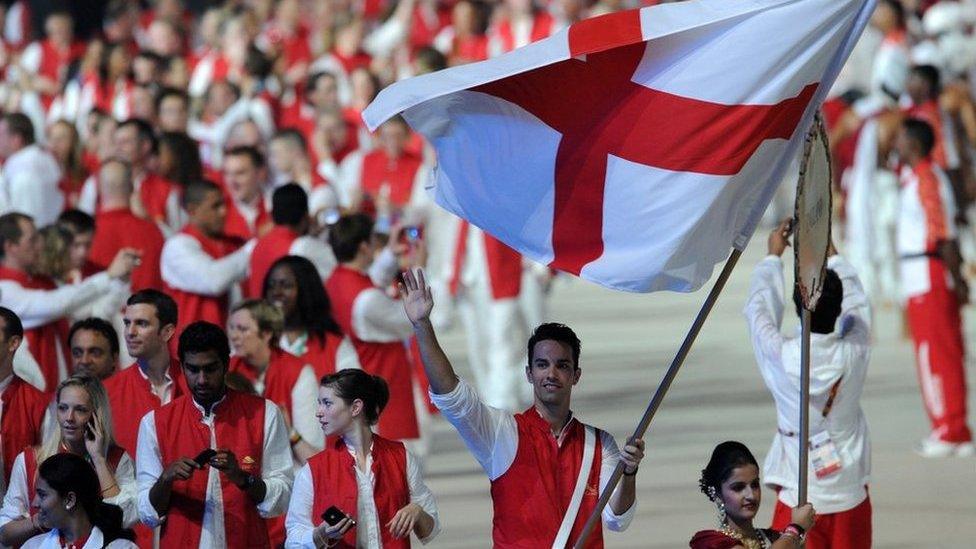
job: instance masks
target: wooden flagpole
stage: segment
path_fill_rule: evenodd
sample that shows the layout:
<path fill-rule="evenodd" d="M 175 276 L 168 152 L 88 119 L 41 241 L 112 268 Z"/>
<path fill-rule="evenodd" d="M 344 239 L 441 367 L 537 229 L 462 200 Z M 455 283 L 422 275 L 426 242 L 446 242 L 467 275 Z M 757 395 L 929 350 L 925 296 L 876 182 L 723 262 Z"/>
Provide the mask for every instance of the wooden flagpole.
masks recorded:
<path fill-rule="evenodd" d="M 643 437 L 696 339 L 703 325 L 724 287 L 742 252 L 735 248 L 728 258 L 721 272 L 685 337 L 670 366 L 647 407 L 636 429 L 628 441 Z M 581 534 L 574 547 L 578 549 L 582 548 L 594 528 L 600 519 L 602 511 L 608 503 L 613 492 L 622 477 L 624 470 L 623 462 L 618 462 L 592 513 L 589 517 Z"/>

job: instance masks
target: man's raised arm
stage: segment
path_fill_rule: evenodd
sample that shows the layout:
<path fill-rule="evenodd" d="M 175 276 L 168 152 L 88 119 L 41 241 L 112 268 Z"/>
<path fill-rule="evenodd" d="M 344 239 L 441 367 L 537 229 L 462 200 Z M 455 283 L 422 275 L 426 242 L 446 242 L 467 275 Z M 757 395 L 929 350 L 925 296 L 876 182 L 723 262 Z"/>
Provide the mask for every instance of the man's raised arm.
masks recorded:
<path fill-rule="evenodd" d="M 400 288 L 405 311 L 413 326 L 431 389 L 434 394 L 446 394 L 454 390 L 458 383 L 457 375 L 437 340 L 430 318 L 433 302 L 430 288 L 426 283 L 423 269 L 417 269 L 415 276 L 413 269 L 405 272 Z"/>

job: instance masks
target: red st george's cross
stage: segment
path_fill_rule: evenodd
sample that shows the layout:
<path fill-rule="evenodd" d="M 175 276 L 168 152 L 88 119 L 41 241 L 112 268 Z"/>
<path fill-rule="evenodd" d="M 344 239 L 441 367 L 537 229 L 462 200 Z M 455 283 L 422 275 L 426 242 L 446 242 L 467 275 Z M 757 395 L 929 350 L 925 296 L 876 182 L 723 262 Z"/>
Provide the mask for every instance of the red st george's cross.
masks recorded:
<path fill-rule="evenodd" d="M 585 60 L 571 59 L 471 88 L 518 105 L 561 134 L 555 165 L 555 191 L 552 242 L 554 258 L 550 266 L 578 275 L 584 266 L 602 255 L 603 200 L 607 161 L 610 154 L 632 162 L 667 170 L 726 176 L 738 174 L 763 141 L 773 138 L 790 139 L 818 84 L 807 85 L 797 96 L 772 105 L 726 105 L 683 97 L 642 86 L 631 80 L 648 44 L 642 40 L 639 10 L 611 14 L 573 24 L 569 30 L 569 47 L 574 58 L 585 54 Z"/>

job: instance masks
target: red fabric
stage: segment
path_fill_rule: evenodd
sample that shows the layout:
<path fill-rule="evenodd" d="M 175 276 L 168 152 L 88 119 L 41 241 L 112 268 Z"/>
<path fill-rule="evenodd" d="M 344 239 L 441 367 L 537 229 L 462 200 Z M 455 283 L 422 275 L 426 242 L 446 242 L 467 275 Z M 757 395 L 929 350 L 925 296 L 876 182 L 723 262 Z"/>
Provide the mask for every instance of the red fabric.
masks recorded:
<path fill-rule="evenodd" d="M 272 349 L 270 362 L 265 373 L 263 397 L 277 404 L 286 417 L 288 424 L 292 424 L 290 415 L 293 409 L 292 391 L 302 370 L 306 364 L 296 357 L 279 349 Z M 247 363 L 242 357 L 236 356 L 231 358 L 228 371 L 238 373 L 247 379 L 253 384 L 257 381 L 260 373 L 255 367 Z"/>
<path fill-rule="evenodd" d="M 869 549 L 872 545 L 872 506 L 869 496 L 865 500 L 852 509 L 837 513 L 817 514 L 815 523 L 806 536 L 806 541 L 805 545 L 807 549 Z M 772 524 L 773 530 L 783 530 L 791 521 L 791 508 L 777 499 Z"/>
<path fill-rule="evenodd" d="M 39 43 L 41 53 L 38 74 L 60 84 L 64 82 L 69 65 L 78 59 L 84 54 L 86 45 L 82 42 L 74 42 L 65 50 L 61 50 L 48 38 Z M 45 110 L 49 109 L 56 95 L 42 94 L 40 98 Z"/>
<path fill-rule="evenodd" d="M 906 110 L 906 114 L 911 117 L 920 119 L 928 123 L 931 127 L 935 136 L 935 143 L 931 153 L 931 157 L 934 162 L 943 169 L 949 169 L 945 148 L 945 132 L 943 126 L 942 113 L 937 100 L 933 99 L 925 103 L 913 106 Z"/>
<path fill-rule="evenodd" d="M 734 539 L 719 531 L 713 530 L 698 531 L 693 537 L 689 543 L 690 549 L 731 549 L 742 546 L 738 540 Z"/>
<path fill-rule="evenodd" d="M 789 139 L 819 84 L 809 84 L 796 96 L 772 105 L 726 105 L 682 97 L 633 83 L 632 77 L 645 52 L 646 44 L 640 43 L 588 55 L 585 62 L 572 59 L 495 81 L 472 89 L 511 102 L 530 113 L 562 135 L 555 160 L 555 187 L 552 244 L 555 259 L 549 266 L 578 275 L 583 267 L 603 254 L 604 186 L 609 155 L 661 169 L 723 175 L 737 174 L 765 140 L 774 138 Z M 661 120 L 668 120 L 668 132 L 642 135 L 639 130 L 657 128 Z M 606 114 L 611 111 L 616 114 L 608 120 Z"/>
<path fill-rule="evenodd" d="M 347 56 L 334 49 L 330 52 L 334 57 L 342 66 L 347 75 L 351 74 L 355 70 L 359 68 L 369 68 L 372 58 L 369 54 L 361 50 L 349 56 Z"/>
<path fill-rule="evenodd" d="M 935 251 L 937 243 L 948 238 L 948 229 L 945 212 L 940 192 L 940 182 L 933 170 L 931 162 L 925 160 L 915 165 L 912 169 L 918 179 L 918 192 L 920 200 L 926 219 L 926 251 Z"/>
<path fill-rule="evenodd" d="M 167 222 L 167 202 L 171 193 L 178 192 L 179 185 L 153 172 L 149 172 L 142 180 L 138 190 L 140 198 L 150 218 L 158 222 Z"/>
<path fill-rule="evenodd" d="M 451 9 L 436 9 L 436 12 L 431 12 L 424 6 L 416 5 L 412 14 L 408 40 L 412 51 L 432 45 L 435 38 L 440 31 L 445 27 L 450 24 L 451 18 Z"/>
<path fill-rule="evenodd" d="M 947 283 L 948 274 L 944 265 L 940 260 L 928 259 L 931 287 L 929 292 L 909 299 L 906 308 L 907 319 L 911 332 L 915 350 L 917 371 L 924 404 L 931 423 L 933 435 L 946 442 L 966 442 L 972 440 L 972 434 L 967 422 L 967 387 L 965 375 L 965 348 L 959 302 Z"/>
<path fill-rule="evenodd" d="M 208 296 L 196 294 L 173 288 L 167 286 L 167 291 L 176 301 L 178 306 L 179 318 L 175 340 L 186 326 L 193 322 L 201 320 L 213 323 L 223 328 L 226 324 L 228 313 L 228 293 L 218 296 Z M 197 240 L 201 245 L 204 252 L 215 260 L 222 258 L 236 251 L 242 243 L 237 240 L 224 237 L 220 238 L 212 238 L 205 235 L 192 224 L 188 224 L 181 232 Z"/>
<path fill-rule="evenodd" d="M 81 189 L 88 175 L 83 175 L 79 177 L 74 177 L 64 171 L 62 177 L 58 183 L 58 187 L 64 196 L 65 200 L 64 210 L 76 209 Z"/>
<path fill-rule="evenodd" d="M 333 374 L 336 370 L 337 358 L 338 350 L 342 342 L 342 337 L 333 333 L 327 332 L 322 340 L 309 334 L 306 344 L 306 352 L 298 357 L 303 364 L 311 364 L 318 379 L 326 375 Z"/>
<path fill-rule="evenodd" d="M 377 149 L 363 156 L 361 180 L 361 187 L 363 192 L 375 198 L 379 195 L 381 189 L 384 184 L 388 185 L 390 194 L 389 199 L 393 206 L 399 208 L 405 207 L 409 201 L 412 193 L 416 175 L 422 163 L 422 159 L 418 156 L 405 151 L 399 158 L 391 158 L 381 149 Z"/>
<path fill-rule="evenodd" d="M 264 441 L 265 405 L 264 398 L 228 390 L 225 399 L 214 408 L 214 427 L 216 447 L 229 449 L 234 453 L 242 470 L 246 473 L 260 476 Z M 162 463 L 167 465 L 180 458 L 196 456 L 202 449 L 211 448 L 210 431 L 201 421 L 201 413 L 188 394 L 155 411 L 155 423 Z M 207 487 L 208 471 L 204 468 L 185 481 L 176 480 L 173 485 L 169 512 L 160 532 L 160 549 L 198 547 L 200 539 Z M 227 547 L 270 547 L 266 524 L 247 494 L 223 478 L 221 487 Z"/>
<path fill-rule="evenodd" d="M 419 438 L 419 432 L 414 401 L 410 359 L 403 342 L 380 343 L 363 341 L 355 331 L 352 320 L 354 302 L 362 292 L 375 288 L 369 276 L 340 265 L 335 270 L 326 284 L 326 289 L 333 306 L 334 317 L 342 330 L 352 341 L 363 370 L 371 374 L 380 376 L 387 382 L 390 392 L 390 399 L 378 423 L 379 432 L 385 437 L 397 440 Z"/>
<path fill-rule="evenodd" d="M 134 363 L 103 381 L 112 410 L 112 418 L 116 443 L 128 451 L 134 457 L 137 447 L 138 428 L 141 420 L 148 412 L 157 410 L 163 406 L 160 400 L 151 390 L 151 382 L 142 375 L 138 363 Z M 169 373 L 174 383 L 172 394 L 173 400 L 189 393 L 177 358 L 171 358 Z"/>
<path fill-rule="evenodd" d="M 530 34 L 530 42 L 535 42 L 543 39 L 549 36 L 552 32 L 554 20 L 548 13 L 540 11 L 534 15 L 532 28 Z M 511 20 L 505 19 L 498 24 L 493 33 L 501 43 L 503 52 L 511 51 L 515 49 L 515 38 L 511 26 Z"/>
<path fill-rule="evenodd" d="M 265 225 L 271 223 L 271 216 L 263 200 L 258 200 L 258 214 L 255 220 L 253 229 L 249 226 L 247 221 L 238 209 L 229 193 L 225 192 L 225 202 L 227 206 L 227 213 L 223 231 L 226 236 L 240 239 L 246 241 L 258 236 L 259 230 Z"/>
<path fill-rule="evenodd" d="M 70 360 L 68 339 L 69 325 L 66 318 L 59 318 L 36 328 L 24 330 L 28 348 L 38 363 L 45 382 L 45 390 L 52 392 L 60 380 L 58 346 L 60 342 L 61 358 L 66 368 L 71 364 Z M 21 271 L 0 266 L 0 280 L 10 280 L 16 282 L 26 289 L 51 291 L 57 289 L 56 283 L 46 277 L 29 275 Z"/>
<path fill-rule="evenodd" d="M 46 409 L 51 400 L 50 396 L 38 390 L 22 379 L 14 374 L 10 384 L 0 398 L 0 406 L 2 406 L 2 420 L 0 420 L 0 438 L 2 442 L 3 473 L 5 484 L 9 486 L 10 474 L 17 454 L 26 447 L 40 444 L 41 429 Z"/>
<path fill-rule="evenodd" d="M 264 278 L 274 262 L 283 257 L 289 255 L 289 251 L 293 243 L 300 235 L 287 227 L 277 225 L 258 240 L 250 257 L 250 273 L 245 288 L 245 296 L 249 298 L 261 298 Z"/>
<path fill-rule="evenodd" d="M 121 248 L 126 247 L 136 248 L 142 251 L 141 263 L 132 271 L 131 284 L 133 293 L 148 288 L 163 289 L 160 267 L 160 258 L 165 239 L 157 225 L 153 222 L 135 216 L 129 208 L 112 210 L 102 210 L 95 214 L 96 229 L 89 257 L 93 263 L 103 270 L 107 268 Z"/>
<path fill-rule="evenodd" d="M 493 544 L 495 548 L 518 547 L 551 547 L 573 494 L 582 463 L 585 427 L 578 421 L 572 419 L 560 447 L 552 434 L 548 423 L 532 407 L 515 417 L 518 429 L 518 447 L 515 459 L 510 468 L 491 485 L 494 514 L 493 527 Z M 602 461 L 602 441 L 597 430 L 595 452 L 581 506 L 570 536 L 568 546 L 574 545 L 599 498 L 599 486 Z M 586 547 L 596 548 L 603 547 L 602 526 L 597 526 L 589 537 Z"/>
<path fill-rule="evenodd" d="M 276 122 L 278 128 L 293 128 L 299 131 L 306 140 L 307 151 L 314 167 L 323 159 L 319 158 L 314 148 L 314 135 L 317 123 L 317 115 L 314 108 L 305 102 L 303 97 L 296 91 L 292 100 L 281 104 L 279 113 Z M 358 127 L 356 123 L 347 120 L 347 137 L 346 144 L 333 154 L 333 160 L 337 163 L 341 162 L 348 154 L 359 148 Z"/>
<path fill-rule="evenodd" d="M 449 57 L 451 64 L 461 64 L 475 62 L 488 59 L 488 47 L 489 41 L 486 35 L 473 35 L 465 38 L 455 37 L 452 42 L 451 51 Z"/>
<path fill-rule="evenodd" d="M 492 298 L 496 300 L 518 297 L 521 288 L 522 258 L 519 253 L 485 232 L 484 237 L 484 246 Z M 469 227 L 468 221 L 460 221 L 458 240 L 456 244 L 452 276 L 449 282 L 449 288 L 452 295 L 456 295 L 459 289 L 464 266 Z"/>
<path fill-rule="evenodd" d="M 374 477 L 374 499 L 380 527 L 381 542 L 384 548 L 410 548 L 410 536 L 400 539 L 394 538 L 386 526 L 399 510 L 411 502 L 406 467 L 406 450 L 402 443 L 389 440 L 374 434 L 372 449 L 372 470 Z M 313 521 L 318 521 L 324 511 L 333 505 L 345 513 L 354 517 L 358 508 L 358 486 L 356 480 L 355 461 L 340 436 L 327 449 L 308 459 L 312 481 L 314 498 L 312 508 Z M 356 530 L 352 528 L 336 546 L 351 549 L 356 547 Z"/>

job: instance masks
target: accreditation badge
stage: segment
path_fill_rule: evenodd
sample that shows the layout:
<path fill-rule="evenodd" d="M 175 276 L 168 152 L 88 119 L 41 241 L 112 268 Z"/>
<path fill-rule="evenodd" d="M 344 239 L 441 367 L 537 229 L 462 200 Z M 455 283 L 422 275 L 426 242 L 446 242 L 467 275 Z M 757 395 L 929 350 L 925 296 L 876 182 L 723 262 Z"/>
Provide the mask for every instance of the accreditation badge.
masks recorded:
<path fill-rule="evenodd" d="M 843 467 L 835 445 L 828 432 L 825 430 L 810 438 L 810 460 L 814 469 L 815 474 L 818 479 L 827 477 L 837 472 Z"/>

